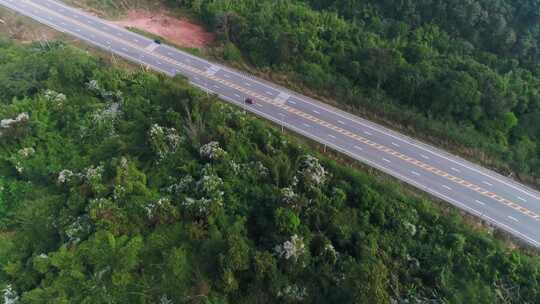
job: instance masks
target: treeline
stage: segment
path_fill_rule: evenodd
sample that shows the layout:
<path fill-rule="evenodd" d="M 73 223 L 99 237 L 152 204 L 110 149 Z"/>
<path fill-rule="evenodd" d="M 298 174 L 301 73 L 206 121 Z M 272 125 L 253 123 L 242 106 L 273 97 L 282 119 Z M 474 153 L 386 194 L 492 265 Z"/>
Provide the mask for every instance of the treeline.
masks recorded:
<path fill-rule="evenodd" d="M 452 37 L 471 43 L 475 48 L 502 56 L 518 60 L 522 66 L 533 71 L 537 76 L 540 71 L 540 2 L 532 0 L 519 1 L 467 0 L 453 0 L 449 1 L 435 0 L 382 1 L 364 0 L 347 0 L 343 1 L 329 0 L 307 0 L 316 10 L 330 10 L 335 11 L 348 20 L 361 22 L 366 18 L 365 11 L 373 11 L 386 22 L 401 22 L 406 23 L 408 27 L 416 28 L 431 23 L 436 24 Z"/>
<path fill-rule="evenodd" d="M 175 1 L 196 13 L 204 23 L 220 34 L 229 53 L 236 47 L 243 53 L 244 58 L 257 67 L 271 69 L 287 74 L 321 94 L 330 96 L 347 107 L 369 112 L 386 120 L 414 129 L 418 134 L 437 139 L 449 145 L 471 148 L 476 156 L 487 155 L 486 159 L 495 159 L 498 166 L 511 169 L 525 176 L 540 177 L 540 117 L 539 42 L 540 32 L 538 1 L 398 1 L 345 1 L 319 0 L 291 1 L 251 0 Z"/>
<path fill-rule="evenodd" d="M 61 44 L 19 46 L 0 40 L 0 290 L 2 303 L 235 303 L 537 303 L 540 298 L 540 259 L 506 249 L 488 233 L 472 230 L 456 212 L 443 213 L 429 201 L 405 194 L 395 182 L 381 183 L 367 175 L 320 156 L 265 123 L 192 88 L 185 80 L 144 73 L 130 73 L 112 69 L 81 51 Z"/>

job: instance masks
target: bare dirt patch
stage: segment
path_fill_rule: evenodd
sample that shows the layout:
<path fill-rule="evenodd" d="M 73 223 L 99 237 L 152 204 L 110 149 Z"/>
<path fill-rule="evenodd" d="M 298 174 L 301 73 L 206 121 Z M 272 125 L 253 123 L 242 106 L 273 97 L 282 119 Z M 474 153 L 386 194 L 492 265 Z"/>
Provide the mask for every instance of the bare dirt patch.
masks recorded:
<path fill-rule="evenodd" d="M 208 32 L 201 26 L 183 18 L 172 17 L 163 12 L 152 12 L 141 10 L 133 10 L 128 12 L 126 16 L 117 21 L 113 21 L 114 24 L 125 27 L 132 27 L 156 35 L 160 36 L 173 43 L 181 46 L 193 48 L 203 48 L 214 42 L 215 38 L 214 34 Z"/>

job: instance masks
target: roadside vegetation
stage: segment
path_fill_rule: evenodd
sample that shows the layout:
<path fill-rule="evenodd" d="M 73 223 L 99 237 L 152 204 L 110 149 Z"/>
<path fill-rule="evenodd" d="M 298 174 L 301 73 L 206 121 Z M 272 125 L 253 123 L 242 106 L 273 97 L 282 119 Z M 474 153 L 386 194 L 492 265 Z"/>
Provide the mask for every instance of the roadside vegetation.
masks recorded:
<path fill-rule="evenodd" d="M 267 74 L 271 72 L 279 80 L 291 86 L 302 86 L 306 91 L 334 101 L 341 107 L 371 118 L 444 147 L 507 174 L 514 171 L 521 180 L 539 186 L 540 168 L 540 55 L 540 8 L 537 1 L 445 1 L 364 1 L 302 0 L 290 1 L 254 0 L 186 0 L 182 1 L 168 1 L 170 5 L 187 8 L 222 39 L 221 57 L 233 62 L 244 61 Z"/>
<path fill-rule="evenodd" d="M 42 26 L 36 22 L 1 6 L 0 7 L 0 37 L 6 37 L 13 39 L 22 43 L 26 43 L 40 41 L 44 43 L 49 40 L 56 39 L 60 36 L 57 32 L 52 29 Z"/>
<path fill-rule="evenodd" d="M 115 69 L 82 51 L 62 43 L 19 45 L 0 39 L 0 291 L 0 303 L 368 303 L 536 303 L 540 297 L 540 258 L 521 250 L 510 249 L 494 238 L 488 229 L 473 229 L 456 211 L 444 212 L 429 200 L 408 195 L 397 182 L 380 182 L 364 172 L 345 167 L 305 146 L 270 125 L 191 87 L 184 79 Z"/>
<path fill-rule="evenodd" d="M 162 7 L 162 2 L 158 0 L 159 1 L 139 0 L 97 0 L 63 0 L 67 4 L 72 5 L 89 10 L 89 11 L 105 17 L 114 18 L 120 17 L 125 14 L 128 10 L 137 9 L 144 9 L 151 10 Z"/>

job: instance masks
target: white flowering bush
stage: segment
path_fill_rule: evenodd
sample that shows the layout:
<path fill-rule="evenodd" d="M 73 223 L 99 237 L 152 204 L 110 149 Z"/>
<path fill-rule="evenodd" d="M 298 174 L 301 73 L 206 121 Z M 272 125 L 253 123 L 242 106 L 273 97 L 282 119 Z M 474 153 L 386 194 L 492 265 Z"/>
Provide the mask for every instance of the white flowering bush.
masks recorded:
<path fill-rule="evenodd" d="M 194 182 L 194 178 L 192 176 L 188 175 L 181 178 L 180 181 L 169 186 L 165 189 L 169 194 L 174 195 L 178 195 L 183 192 L 187 190 L 191 189 L 192 186 Z"/>
<path fill-rule="evenodd" d="M 18 303 L 19 299 L 18 295 L 17 294 L 13 289 L 11 285 L 7 285 L 5 289 L 3 291 L 3 303 L 6 304 L 14 304 Z"/>
<path fill-rule="evenodd" d="M 406 259 L 408 263 L 410 268 L 413 269 L 415 268 L 416 269 L 420 268 L 420 261 L 416 258 L 413 257 L 408 254 L 406 255 Z"/>
<path fill-rule="evenodd" d="M 92 227 L 90 222 L 88 216 L 84 215 L 85 216 L 80 216 L 65 229 L 65 233 L 67 238 L 67 243 L 73 244 L 77 244 L 87 236 L 91 231 Z"/>
<path fill-rule="evenodd" d="M 120 112 L 119 107 L 121 106 L 117 103 L 112 103 L 110 106 L 104 109 L 98 110 L 93 113 L 91 117 L 94 124 L 95 125 L 103 127 L 103 126 L 108 127 L 113 127 L 114 125 L 114 120 L 116 119 Z"/>
<path fill-rule="evenodd" d="M 121 106 L 123 103 L 123 97 L 121 92 L 117 91 L 108 91 L 101 86 L 97 80 L 92 80 L 86 83 L 87 88 L 101 98 L 107 103 L 107 108 L 96 110 L 91 116 L 93 127 L 98 129 L 100 134 L 104 133 L 111 137 L 116 135 L 115 123 L 119 114 L 121 113 Z M 83 128 L 81 134 L 87 134 L 89 131 Z"/>
<path fill-rule="evenodd" d="M 91 91 L 96 94 L 103 99 L 108 102 L 119 102 L 123 101 L 123 97 L 122 92 L 118 91 L 109 91 L 102 87 L 97 80 L 90 80 L 90 81 L 86 83 L 87 88 Z"/>
<path fill-rule="evenodd" d="M 175 212 L 173 212 L 174 207 L 172 206 L 171 201 L 168 197 L 163 197 L 165 198 L 160 198 L 158 201 L 147 204 L 145 207 L 146 214 L 148 219 L 153 220 L 157 219 L 161 217 L 170 215 Z"/>
<path fill-rule="evenodd" d="M 331 263 L 335 263 L 338 259 L 339 258 L 339 254 L 336 250 L 334 246 L 331 244 L 329 243 L 325 245 L 323 254 Z"/>
<path fill-rule="evenodd" d="M 298 237 L 297 235 L 293 235 L 290 239 L 284 242 L 283 244 L 278 245 L 273 249 L 278 256 L 287 260 L 291 259 L 297 261 L 299 257 L 305 253 L 305 246 L 302 238 Z"/>
<path fill-rule="evenodd" d="M 222 198 L 224 193 L 221 189 L 223 185 L 223 180 L 216 175 L 212 174 L 210 175 L 205 175 L 197 182 L 197 186 L 200 193 L 207 196 L 214 198 Z"/>
<path fill-rule="evenodd" d="M 60 184 L 64 184 L 69 182 L 74 174 L 71 170 L 63 169 L 58 175 L 57 182 Z"/>
<path fill-rule="evenodd" d="M 67 184 L 74 180 L 76 178 L 82 178 L 83 176 L 82 174 L 78 173 L 74 173 L 73 171 L 66 169 L 64 169 L 58 174 L 57 181 L 60 184 Z"/>
<path fill-rule="evenodd" d="M 99 193 L 105 189 L 105 187 L 102 183 L 102 175 L 104 171 L 104 167 L 100 165 L 101 166 L 91 166 L 87 168 L 81 173 L 75 173 L 70 170 L 66 169 L 62 170 L 58 175 L 57 180 L 58 184 L 67 184 L 74 181 L 83 181 L 92 188 L 93 192 Z"/>
<path fill-rule="evenodd" d="M 90 81 L 86 83 L 87 88 L 92 91 L 96 92 L 100 92 L 102 89 L 97 80 L 90 80 Z"/>
<path fill-rule="evenodd" d="M 307 186 L 311 186 L 318 187 L 324 184 L 327 179 L 328 174 L 324 167 L 320 163 L 318 159 L 310 155 L 306 155 L 302 160 L 298 174 Z"/>
<path fill-rule="evenodd" d="M 30 148 L 25 148 L 18 150 L 16 154 L 10 156 L 9 158 L 18 173 L 21 174 L 25 171 L 25 160 L 31 157 L 35 152 L 34 148 L 28 147 Z"/>
<path fill-rule="evenodd" d="M 5 129 L 10 127 L 19 123 L 27 122 L 29 119 L 29 115 L 26 113 L 21 113 L 17 115 L 16 118 L 12 119 L 11 118 L 5 119 L 0 120 L 0 128 Z"/>
<path fill-rule="evenodd" d="M 252 162 L 241 164 L 241 170 L 245 172 L 252 172 L 256 177 L 261 178 L 266 178 L 270 176 L 270 171 L 262 162 L 258 161 L 252 161 Z"/>
<path fill-rule="evenodd" d="M 19 150 L 17 154 L 23 158 L 28 158 L 34 154 L 35 153 L 35 149 L 31 147 L 27 147 L 29 148 L 24 148 Z"/>
<path fill-rule="evenodd" d="M 203 158 L 211 160 L 217 160 L 221 159 L 226 156 L 226 151 L 221 148 L 219 142 L 213 141 L 202 146 L 199 150 L 200 156 Z"/>
<path fill-rule="evenodd" d="M 84 180 L 90 185 L 97 185 L 101 183 L 104 170 L 104 168 L 101 164 L 100 166 L 91 166 L 85 169 L 83 173 L 76 173 L 68 169 L 64 169 L 59 172 L 57 179 L 58 184 L 67 184 L 73 181 L 78 180 Z"/>
<path fill-rule="evenodd" d="M 98 198 L 94 199 L 91 199 L 88 204 L 87 208 L 88 212 L 88 216 L 92 223 L 93 223 L 98 227 L 111 221 L 112 214 L 114 214 L 110 212 L 116 208 L 117 208 L 117 204 L 113 203 L 110 199 L 104 198 Z"/>
<path fill-rule="evenodd" d="M 162 161 L 170 154 L 176 152 L 179 146 L 182 141 L 182 137 L 179 135 L 178 131 L 174 128 L 167 128 L 160 126 L 157 124 L 153 124 L 150 129 L 149 134 L 149 140 L 151 148 L 156 153 L 158 157 L 158 161 Z"/>
<path fill-rule="evenodd" d="M 85 136 L 91 134 L 102 136 L 115 136 L 117 133 L 116 129 L 115 124 L 119 111 L 118 109 L 119 107 L 118 103 L 114 103 L 109 106 L 109 108 L 97 110 L 91 115 L 92 126 L 93 132 L 89 133 L 88 134 L 88 130 L 83 130 L 82 132 Z"/>
<path fill-rule="evenodd" d="M 286 299 L 287 301 L 294 302 L 300 302 L 304 300 L 307 296 L 308 295 L 307 290 L 305 287 L 299 287 L 298 285 L 294 284 L 292 285 L 288 285 L 278 292 L 278 297 Z"/>
<path fill-rule="evenodd" d="M 183 207 L 190 211 L 193 215 L 198 216 L 206 216 L 211 212 L 212 206 L 213 201 L 207 198 L 195 199 L 187 196 L 181 204 Z"/>
<path fill-rule="evenodd" d="M 415 236 L 417 231 L 417 229 L 415 225 L 407 221 L 403 223 L 404 227 L 406 230 L 411 236 Z"/>
<path fill-rule="evenodd" d="M 55 91 L 47 89 L 44 93 L 44 97 L 47 101 L 57 104 L 55 105 L 60 105 L 64 103 L 67 100 L 66 95 L 59 93 Z"/>
<path fill-rule="evenodd" d="M 239 174 L 241 172 L 241 168 L 242 168 L 240 164 L 237 163 L 233 160 L 232 159 L 229 163 L 231 169 L 234 174 Z"/>
<path fill-rule="evenodd" d="M 160 300 L 159 304 L 173 304 L 173 301 L 169 299 L 166 295 L 163 295 L 160 299 Z"/>
<path fill-rule="evenodd" d="M 85 176 L 88 181 L 92 183 L 93 182 L 101 182 L 102 178 L 102 175 L 104 171 L 104 167 L 100 165 L 101 166 L 94 167 L 96 166 L 91 166 L 88 168 L 86 170 Z"/>
<path fill-rule="evenodd" d="M 250 165 L 259 175 L 260 176 L 264 178 L 268 177 L 270 175 L 270 171 L 269 170 L 262 162 L 258 161 L 251 163 L 250 164 Z"/>
<path fill-rule="evenodd" d="M 216 207 L 222 206 L 224 193 L 223 188 L 223 180 L 213 172 L 209 166 L 203 168 L 201 177 L 194 185 L 195 194 L 199 197 L 198 199 L 190 197 L 185 198 L 181 205 L 194 214 L 198 216 L 206 216 Z"/>
<path fill-rule="evenodd" d="M 286 204 L 289 205 L 293 205 L 296 201 L 298 197 L 293 188 L 291 187 L 285 187 L 287 188 L 282 188 L 280 192 L 281 192 L 282 201 Z"/>
<path fill-rule="evenodd" d="M 0 136 L 4 135 L 5 133 L 6 132 L 16 127 L 24 124 L 28 122 L 29 120 L 29 115 L 26 113 L 20 113 L 14 118 L 9 118 L 0 120 Z"/>
<path fill-rule="evenodd" d="M 93 208 L 97 208 L 99 209 L 112 204 L 112 203 L 109 199 L 103 198 L 97 198 L 95 199 L 91 199 L 89 202 L 89 209 Z"/>
<path fill-rule="evenodd" d="M 121 106 L 119 102 L 112 102 L 103 112 L 103 113 L 110 116 L 111 117 L 116 118 L 121 112 L 120 106 Z"/>

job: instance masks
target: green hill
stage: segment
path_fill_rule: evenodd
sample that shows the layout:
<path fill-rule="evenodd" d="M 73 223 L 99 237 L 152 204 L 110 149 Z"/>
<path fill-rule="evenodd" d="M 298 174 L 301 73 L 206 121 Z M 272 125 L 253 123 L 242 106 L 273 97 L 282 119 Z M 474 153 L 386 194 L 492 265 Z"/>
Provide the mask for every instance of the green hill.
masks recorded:
<path fill-rule="evenodd" d="M 507 248 L 484 229 L 474 229 L 454 211 L 445 211 L 429 200 L 412 195 L 396 183 L 382 180 L 330 160 L 267 124 L 190 87 L 186 81 L 145 73 L 130 73 L 113 68 L 75 48 L 58 43 L 46 48 L 36 45 L 19 46 L 2 40 L 0 44 L 0 284 L 3 303 L 406 303 L 537 303 L 540 298 L 540 258 Z"/>

